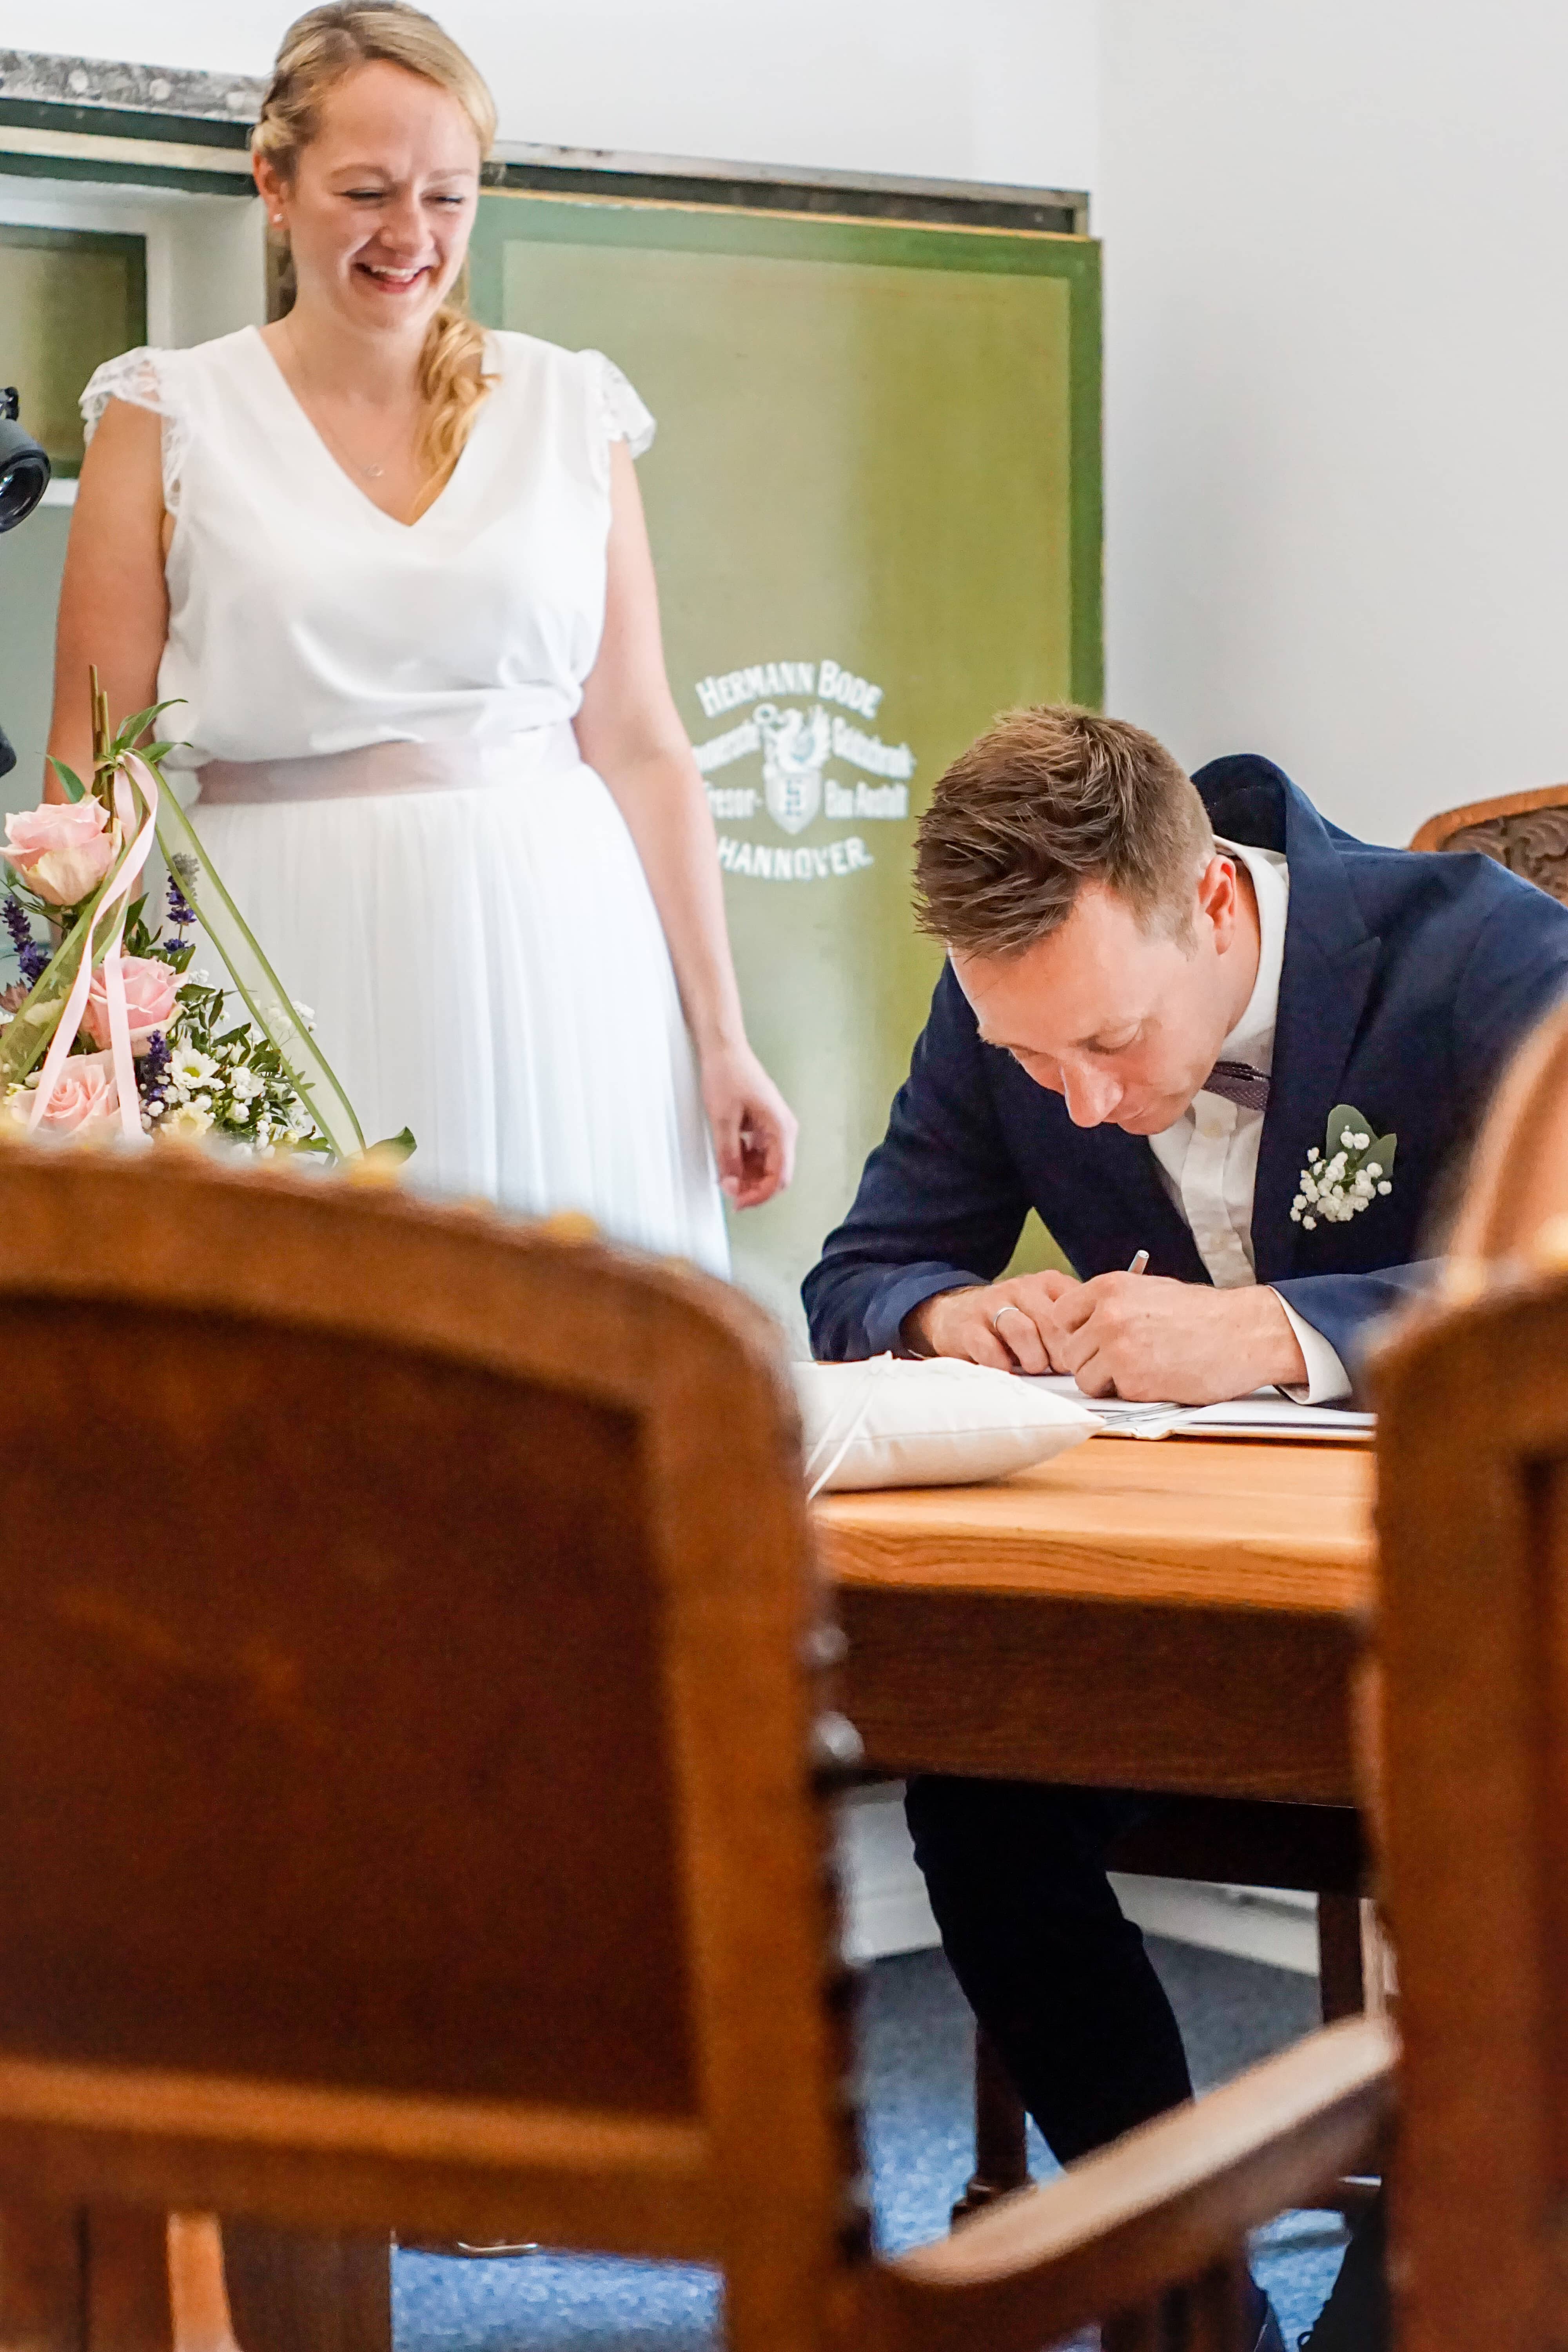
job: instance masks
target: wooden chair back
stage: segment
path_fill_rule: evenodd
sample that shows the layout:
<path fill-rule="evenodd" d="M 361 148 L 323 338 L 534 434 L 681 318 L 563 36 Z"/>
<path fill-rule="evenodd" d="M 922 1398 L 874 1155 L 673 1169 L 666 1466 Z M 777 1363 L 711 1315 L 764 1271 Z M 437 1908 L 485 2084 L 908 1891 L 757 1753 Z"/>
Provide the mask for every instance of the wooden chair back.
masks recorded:
<path fill-rule="evenodd" d="M 1483 1136 L 1447 1299 L 1417 1311 L 1382 1346 L 1372 1370 L 1379 1419 L 1381 1802 L 1385 1889 L 1398 1962 L 1401 2128 L 1394 2209 L 1401 2352 L 1458 2352 L 1482 2342 L 1568 2343 L 1568 1253 L 1559 1247 L 1568 1193 L 1568 1013 L 1532 1037 L 1504 1083 Z"/>
<path fill-rule="evenodd" d="M 1450 1242 L 1450 1255 L 1463 1270 L 1461 1280 L 1474 1280 L 1475 1269 L 1493 1264 L 1568 1260 L 1568 1005 L 1541 1024 L 1521 1046 L 1503 1077 L 1478 1142 L 1466 1193 Z"/>
<path fill-rule="evenodd" d="M 857 2230 L 824 1820 L 813 1765 L 820 1626 L 793 1405 L 766 1320 L 738 1295 L 690 1271 L 343 1181 L 224 1170 L 173 1151 L 139 1158 L 0 1146 L 0 1349 L 12 1397 L 0 1586 L 0 2191 L 216 2208 L 313 2231 L 544 2241 L 723 2263 L 736 2342 L 814 2344 Z"/>
<path fill-rule="evenodd" d="M 1471 851 L 1486 855 L 1564 902 L 1568 902 L 1568 782 L 1518 793 L 1499 796 L 1447 811 L 1425 822 L 1414 837 L 1410 846 L 1416 851 Z"/>

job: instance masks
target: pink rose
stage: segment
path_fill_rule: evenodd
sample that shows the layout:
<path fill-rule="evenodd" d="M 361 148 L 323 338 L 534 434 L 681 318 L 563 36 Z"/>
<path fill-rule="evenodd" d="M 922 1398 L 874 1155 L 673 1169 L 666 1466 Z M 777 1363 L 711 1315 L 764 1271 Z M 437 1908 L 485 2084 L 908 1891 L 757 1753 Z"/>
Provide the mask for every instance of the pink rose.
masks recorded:
<path fill-rule="evenodd" d="M 165 1029 L 174 1013 L 178 977 L 172 967 L 157 959 L 121 956 L 121 961 L 132 1050 L 144 1055 L 153 1034 Z M 93 975 L 82 1022 L 83 1030 L 96 1046 L 108 1048 L 110 1039 L 105 980 L 101 968 Z"/>
<path fill-rule="evenodd" d="M 110 1055 L 68 1055 L 48 1107 L 38 1123 L 38 1131 L 65 1136 L 118 1115 L 119 1098 Z M 7 1105 L 14 1118 L 24 1126 L 30 1124 L 35 1093 L 31 1087 L 14 1092 Z"/>
<path fill-rule="evenodd" d="M 77 803 L 44 803 L 35 810 L 8 815 L 4 853 L 22 883 L 46 901 L 58 906 L 74 906 L 89 896 L 108 873 L 116 855 L 114 841 L 106 830 L 106 811 L 99 801 L 88 796 Z"/>

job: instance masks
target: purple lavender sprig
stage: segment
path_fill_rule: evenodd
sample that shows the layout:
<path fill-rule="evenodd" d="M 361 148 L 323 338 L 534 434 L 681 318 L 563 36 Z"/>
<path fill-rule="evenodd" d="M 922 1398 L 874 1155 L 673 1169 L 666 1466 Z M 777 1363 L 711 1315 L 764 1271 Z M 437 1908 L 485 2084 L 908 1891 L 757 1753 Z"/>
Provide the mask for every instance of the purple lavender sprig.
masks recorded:
<path fill-rule="evenodd" d="M 171 1055 L 164 1033 L 155 1030 L 149 1037 L 144 1054 L 138 1058 L 136 1066 L 137 1085 L 143 1110 L 150 1121 L 155 1121 L 167 1108 L 167 1076 L 171 1061 Z"/>
<path fill-rule="evenodd" d="M 50 961 L 49 952 L 34 940 L 26 912 L 12 893 L 6 892 L 0 905 L 0 914 L 16 952 L 20 976 L 28 989 L 34 988 Z"/>
<path fill-rule="evenodd" d="M 166 908 L 163 935 L 153 950 L 180 974 L 185 971 L 195 950 L 194 929 L 197 919 L 195 910 L 184 894 L 177 873 L 172 871 L 167 883 Z"/>

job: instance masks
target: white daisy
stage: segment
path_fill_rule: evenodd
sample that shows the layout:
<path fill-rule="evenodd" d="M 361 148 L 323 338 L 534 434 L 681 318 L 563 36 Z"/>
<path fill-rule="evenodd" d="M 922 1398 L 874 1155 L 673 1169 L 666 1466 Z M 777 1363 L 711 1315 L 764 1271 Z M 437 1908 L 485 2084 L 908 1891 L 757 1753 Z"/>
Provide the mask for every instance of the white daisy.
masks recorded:
<path fill-rule="evenodd" d="M 200 1108 L 195 1103 L 181 1102 L 171 1108 L 158 1124 L 161 1134 L 191 1139 L 206 1133 L 214 1124 L 210 1111 Z"/>
<path fill-rule="evenodd" d="M 168 1076 L 174 1087 L 182 1095 L 194 1094 L 212 1082 L 218 1074 L 216 1062 L 195 1047 L 187 1045 L 177 1047 L 171 1055 Z"/>

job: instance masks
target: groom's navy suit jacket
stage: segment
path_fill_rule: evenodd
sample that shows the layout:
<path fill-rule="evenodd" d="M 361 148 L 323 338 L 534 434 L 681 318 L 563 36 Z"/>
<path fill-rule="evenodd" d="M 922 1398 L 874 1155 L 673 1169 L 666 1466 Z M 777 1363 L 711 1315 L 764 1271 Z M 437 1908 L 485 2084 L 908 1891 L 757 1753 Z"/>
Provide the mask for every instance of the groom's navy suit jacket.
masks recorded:
<path fill-rule="evenodd" d="M 1568 908 L 1479 854 L 1420 855 L 1363 844 L 1328 824 L 1271 761 L 1241 754 L 1212 762 L 1194 778 L 1218 835 L 1287 855 L 1290 888 L 1269 1100 L 1260 1146 L 1251 1227 L 1257 1275 L 1328 1339 L 1352 1372 L 1362 1328 L 1409 1287 L 1437 1181 L 1465 1143 L 1512 1046 L 1568 989 Z M 804 1291 L 816 1356 L 843 1360 L 899 1349 L 901 1320 L 931 1294 L 1000 1276 L 1033 1206 L 1081 1277 L 1126 1267 L 1137 1249 L 1150 1250 L 1150 1272 L 1202 1284 L 1209 1279 L 1189 1231 L 1163 1186 L 1149 1141 L 1110 1126 L 1075 1128 L 1061 1097 L 1036 1085 L 1005 1052 L 980 1042 L 973 1013 L 946 966 L 882 1143 L 870 1154 L 849 1216 L 829 1238 Z M 1306 1229 L 1289 1214 L 1310 1147 L 1323 1148 L 1329 1110 L 1343 1101 L 1398 1140 L 1392 1191 L 1349 1221 Z"/>

